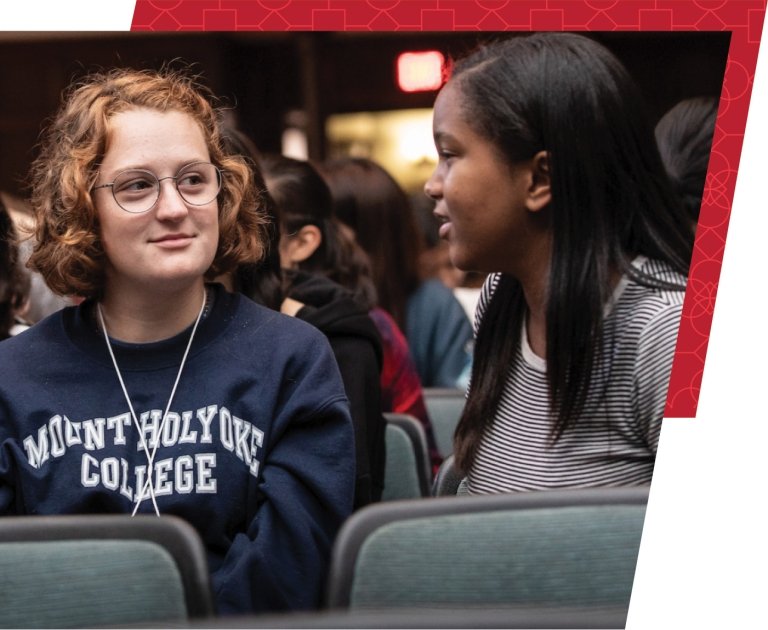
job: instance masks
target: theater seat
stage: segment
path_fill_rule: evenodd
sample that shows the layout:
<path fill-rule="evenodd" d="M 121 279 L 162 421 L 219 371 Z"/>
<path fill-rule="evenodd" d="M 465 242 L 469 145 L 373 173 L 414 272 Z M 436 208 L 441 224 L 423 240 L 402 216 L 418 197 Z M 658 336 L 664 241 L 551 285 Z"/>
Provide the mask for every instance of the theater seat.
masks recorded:
<path fill-rule="evenodd" d="M 419 501 L 399 501 L 369 506 L 352 515 L 341 530 L 333 550 L 326 604 L 328 609 L 369 610 L 447 609 L 468 610 L 547 611 L 565 610 L 601 613 L 608 610 L 625 617 L 628 608 L 648 494 L 646 487 L 531 492 L 499 495 L 445 497 Z"/>
<path fill-rule="evenodd" d="M 385 482 L 382 498 L 383 501 L 420 498 L 430 496 L 430 471 L 426 436 L 422 425 L 415 417 L 405 414 L 386 412 L 384 416 L 386 420 L 385 439 L 386 449 Z"/>
<path fill-rule="evenodd" d="M 466 394 L 463 390 L 450 388 L 423 388 L 423 397 L 433 429 L 438 448 L 442 455 L 447 456 L 453 452 L 453 438 L 455 430 L 466 402 Z"/>
<path fill-rule="evenodd" d="M 36 628 L 98 627 L 145 623 L 176 622 L 212 616 L 213 609 L 206 555 L 197 533 L 187 522 L 171 516 L 83 515 L 6 517 L 0 519 L 0 623 L 1 627 Z"/>

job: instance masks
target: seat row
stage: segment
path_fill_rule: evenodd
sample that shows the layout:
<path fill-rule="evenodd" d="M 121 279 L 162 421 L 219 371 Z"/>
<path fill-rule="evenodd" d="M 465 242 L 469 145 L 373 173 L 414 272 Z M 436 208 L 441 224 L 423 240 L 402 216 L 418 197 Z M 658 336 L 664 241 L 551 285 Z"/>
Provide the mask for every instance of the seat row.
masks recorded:
<path fill-rule="evenodd" d="M 205 550 L 195 530 L 181 519 L 111 515 L 0 518 L 0 627 L 68 627 L 136 625 L 206 627 L 551 627 L 624 627 L 648 495 L 647 487 L 567 490 L 484 496 L 455 496 L 460 478 L 449 455 L 432 482 L 423 427 L 414 417 L 387 413 L 387 469 L 384 501 L 356 511 L 341 528 L 332 553 L 324 611 L 308 614 L 274 615 L 237 619 L 214 618 Z M 439 393 L 445 427 L 458 420 L 464 400 L 448 390 Z"/>
<path fill-rule="evenodd" d="M 131 625 L 225 627 L 623 627 L 627 614 L 648 494 L 645 487 L 534 492 L 474 497 L 469 496 L 383 502 L 358 510 L 344 524 L 334 545 L 323 612 L 224 620 L 212 617 L 210 586 L 202 543 L 190 525 L 175 517 L 104 515 L 0 518 L 0 624 L 4 627 L 80 627 Z"/>
<path fill-rule="evenodd" d="M 454 494 L 460 480 L 454 478 L 452 451 L 453 435 L 465 403 L 465 395 L 462 390 L 446 388 L 425 388 L 423 392 L 438 448 L 445 457 L 445 462 L 434 481 L 430 469 L 426 436 L 420 423 L 413 417 L 406 414 L 384 413 L 387 422 L 385 442 L 386 448 L 385 485 L 382 499 L 386 501 L 439 495 Z"/>

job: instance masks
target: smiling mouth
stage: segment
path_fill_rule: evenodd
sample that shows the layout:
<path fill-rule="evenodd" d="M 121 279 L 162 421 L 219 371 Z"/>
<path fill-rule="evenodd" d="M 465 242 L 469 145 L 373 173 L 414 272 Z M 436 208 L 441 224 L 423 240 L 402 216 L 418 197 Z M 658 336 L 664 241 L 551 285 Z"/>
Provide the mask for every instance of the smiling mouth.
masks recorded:
<path fill-rule="evenodd" d="M 451 226 L 451 222 L 449 218 L 441 214 L 434 213 L 439 225 L 438 235 L 441 239 L 446 239 Z"/>

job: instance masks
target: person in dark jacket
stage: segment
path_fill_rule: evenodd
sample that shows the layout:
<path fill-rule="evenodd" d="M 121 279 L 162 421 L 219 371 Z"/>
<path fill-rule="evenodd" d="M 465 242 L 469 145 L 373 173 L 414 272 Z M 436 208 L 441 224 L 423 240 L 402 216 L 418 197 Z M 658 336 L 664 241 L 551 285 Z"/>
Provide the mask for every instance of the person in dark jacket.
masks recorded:
<path fill-rule="evenodd" d="M 265 207 L 271 220 L 269 249 L 266 259 L 259 265 L 242 265 L 233 278 L 224 280 L 251 299 L 311 324 L 326 335 L 338 364 L 350 405 L 355 434 L 356 479 L 354 507 L 358 508 L 381 499 L 384 482 L 385 450 L 380 377 L 383 360 L 381 339 L 375 324 L 353 293 L 325 275 L 299 268 L 289 269 L 281 265 L 280 245 L 285 209 L 310 203 L 323 204 L 322 189 L 318 192 L 311 186 L 315 183 L 326 186 L 309 164 L 295 172 L 291 159 L 261 156 L 249 138 L 237 130 L 227 130 L 225 141 L 230 149 L 259 165 L 255 170 L 257 179 L 262 172 L 267 181 L 256 180 L 256 186 L 267 190 L 270 201 Z M 291 165 L 292 175 L 288 178 L 278 175 L 277 164 L 283 164 L 284 159 Z"/>
<path fill-rule="evenodd" d="M 305 161 L 274 155 L 263 156 L 260 162 L 269 188 L 278 201 L 281 222 L 280 255 L 283 268 L 298 269 L 328 278 L 353 292 L 358 303 L 366 308 L 381 337 L 383 350 L 383 366 L 380 381 L 383 412 L 408 413 L 420 422 L 424 428 L 432 469 L 436 471 L 442 460 L 423 398 L 422 385 L 412 355 L 401 331 L 390 314 L 380 307 L 369 257 L 354 237 L 354 233 L 335 216 L 335 208 L 330 188 L 315 165 Z"/>
<path fill-rule="evenodd" d="M 355 500 L 355 508 L 380 500 L 384 485 L 385 453 L 384 434 L 385 422 L 382 413 L 381 392 L 379 380 L 383 359 L 381 341 L 377 328 L 365 309 L 356 302 L 351 292 L 325 277 L 298 270 L 286 270 L 285 274 L 287 282 L 287 298 L 302 305 L 294 316 L 313 325 L 326 335 L 336 358 L 348 398 L 355 430 L 357 470 Z"/>

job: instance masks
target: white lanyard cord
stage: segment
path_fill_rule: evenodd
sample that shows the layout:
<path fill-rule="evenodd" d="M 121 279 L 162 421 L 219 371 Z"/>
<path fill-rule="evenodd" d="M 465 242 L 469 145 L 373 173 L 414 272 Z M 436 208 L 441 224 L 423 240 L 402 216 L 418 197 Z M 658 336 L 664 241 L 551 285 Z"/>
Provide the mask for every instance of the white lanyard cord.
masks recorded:
<path fill-rule="evenodd" d="M 203 302 L 192 329 L 180 366 L 157 433 L 157 438 L 150 455 L 142 429 L 129 396 L 112 348 L 110 342 L 100 303 L 97 306 L 97 312 L 102 330 L 110 356 L 131 414 L 134 424 L 138 433 L 142 449 L 147 457 L 147 474 L 145 482 L 136 498 L 136 503 L 131 516 L 135 516 L 140 505 L 143 501 L 148 488 L 155 513 L 159 517 L 160 513 L 156 500 L 154 486 L 152 482 L 153 462 L 166 420 L 185 364 L 195 335 L 196 330 L 204 312 L 207 300 L 207 295 L 204 290 Z"/>

